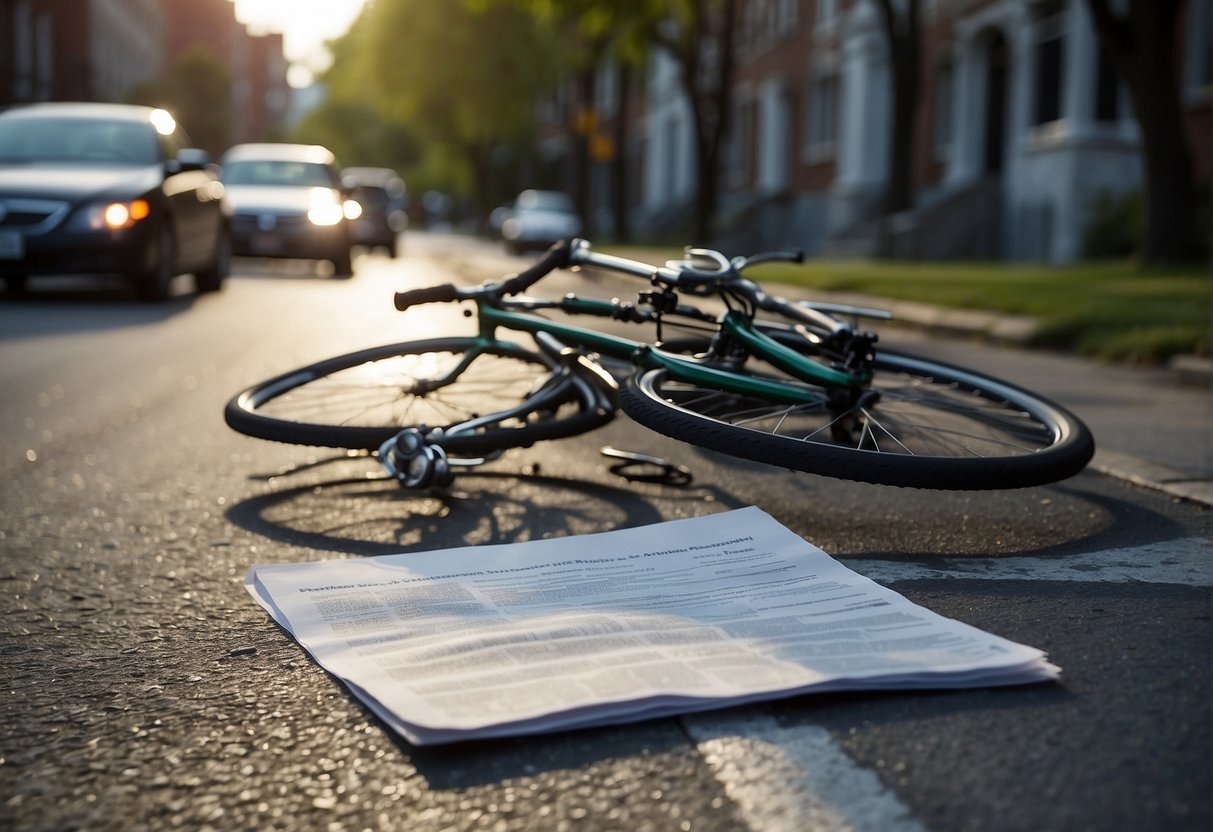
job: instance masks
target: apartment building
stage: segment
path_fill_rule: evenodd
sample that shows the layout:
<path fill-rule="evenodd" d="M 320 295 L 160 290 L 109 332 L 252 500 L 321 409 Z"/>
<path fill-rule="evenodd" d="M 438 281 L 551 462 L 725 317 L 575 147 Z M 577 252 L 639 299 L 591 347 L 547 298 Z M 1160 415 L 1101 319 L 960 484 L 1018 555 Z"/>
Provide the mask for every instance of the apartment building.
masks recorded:
<path fill-rule="evenodd" d="M 15 0 L 0 5 L 0 102 L 7 103 L 42 100 L 121 100 L 132 85 L 143 79 L 157 75 L 164 65 L 163 27 L 164 17 L 159 0 Z"/>
<path fill-rule="evenodd" d="M 1141 187 L 1141 141 L 1128 96 L 1100 49 L 1085 0 L 921 0 L 920 96 L 914 131 L 914 209 L 892 218 L 880 218 L 877 207 L 889 175 L 892 99 L 889 48 L 874 0 L 739 0 L 730 134 L 720 173 L 721 245 L 741 249 L 795 245 L 815 253 L 872 253 L 879 240 L 884 251 L 910 257 L 991 257 L 1068 263 L 1082 256 L 1084 235 L 1099 201 Z M 672 59 L 655 50 L 634 98 L 624 149 L 633 175 L 628 211 L 631 228 L 657 229 L 685 219 L 695 185 L 692 116 Z M 1178 70 L 1195 176 L 1208 182 L 1213 131 L 1213 17 L 1210 0 L 1185 0 L 1182 7 Z M 607 194 L 601 185 L 592 194 L 600 216 Z"/>
<path fill-rule="evenodd" d="M 125 101 L 135 84 L 161 75 L 176 59 L 194 46 L 209 50 L 230 69 L 233 78 L 232 105 L 233 142 L 271 138 L 284 126 L 290 101 L 282 37 L 280 33 L 250 33 L 236 19 L 231 0 L 9 0 L 0 5 L 0 105 L 43 100 L 78 101 Z"/>

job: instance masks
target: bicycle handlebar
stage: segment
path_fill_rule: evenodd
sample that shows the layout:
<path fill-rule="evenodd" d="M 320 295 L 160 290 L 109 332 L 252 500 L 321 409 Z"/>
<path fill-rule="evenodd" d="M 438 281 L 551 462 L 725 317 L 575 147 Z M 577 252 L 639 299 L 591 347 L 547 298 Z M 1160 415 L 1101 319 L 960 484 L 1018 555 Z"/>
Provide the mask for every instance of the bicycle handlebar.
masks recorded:
<path fill-rule="evenodd" d="M 423 288 L 395 293 L 394 298 L 394 303 L 397 310 L 403 311 L 414 305 L 451 302 L 458 298 L 458 288 L 453 284 L 447 283 Z"/>
<path fill-rule="evenodd" d="M 781 313 L 795 320 L 830 326 L 828 316 L 765 294 L 758 285 L 741 277 L 741 271 L 751 265 L 769 261 L 804 262 L 802 251 L 777 251 L 729 260 L 718 252 L 706 249 L 687 248 L 685 260 L 668 262 L 663 268 L 616 256 L 594 252 L 589 241 L 575 238 L 556 243 L 537 261 L 528 268 L 500 282 L 463 289 L 450 283 L 395 293 L 395 308 L 402 311 L 414 305 L 493 295 L 497 297 L 519 294 L 556 269 L 580 265 L 589 265 L 648 279 L 654 283 L 685 289 L 697 294 L 724 285 L 747 296 L 760 308 Z M 711 268 L 700 268 L 695 259 L 710 264 Z"/>
<path fill-rule="evenodd" d="M 492 287 L 493 291 L 503 295 L 512 295 L 522 292 L 554 270 L 571 265 L 571 253 L 575 244 L 581 241 L 565 240 L 552 246 L 541 258 L 528 268 Z M 435 286 L 395 293 L 394 302 L 396 309 L 402 311 L 414 305 L 439 302 L 450 302 L 469 295 L 469 291 L 448 283 Z"/>

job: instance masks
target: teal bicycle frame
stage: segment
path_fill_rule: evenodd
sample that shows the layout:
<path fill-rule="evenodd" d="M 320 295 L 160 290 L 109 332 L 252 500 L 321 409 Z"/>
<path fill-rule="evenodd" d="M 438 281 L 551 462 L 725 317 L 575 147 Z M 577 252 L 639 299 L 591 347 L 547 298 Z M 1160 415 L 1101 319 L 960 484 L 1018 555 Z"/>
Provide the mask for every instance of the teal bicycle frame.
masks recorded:
<path fill-rule="evenodd" d="M 544 318 L 527 311 L 506 308 L 494 302 L 476 298 L 479 327 L 478 337 L 486 349 L 499 342 L 497 328 L 534 334 L 546 333 L 569 347 L 582 347 L 645 369 L 664 369 L 671 379 L 744 395 L 750 395 L 789 404 L 821 402 L 821 388 L 863 388 L 871 378 L 869 373 L 857 374 L 824 365 L 779 342 L 755 328 L 746 316 L 736 311 L 729 311 L 718 321 L 721 328 L 745 347 L 748 352 L 813 387 L 806 387 L 717 368 L 695 359 L 669 352 L 642 342 Z M 545 308 L 560 308 L 569 313 L 611 317 L 618 308 L 615 302 L 592 299 L 567 298 L 563 305 L 541 301 Z M 456 377 L 461 370 L 460 366 L 451 374 Z"/>

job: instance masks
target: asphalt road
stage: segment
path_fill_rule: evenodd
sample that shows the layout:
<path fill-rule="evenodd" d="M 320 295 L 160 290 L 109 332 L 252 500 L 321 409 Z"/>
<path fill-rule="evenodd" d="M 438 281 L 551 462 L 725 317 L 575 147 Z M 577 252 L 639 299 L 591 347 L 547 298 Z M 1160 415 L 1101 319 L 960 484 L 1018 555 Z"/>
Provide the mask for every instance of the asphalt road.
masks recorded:
<path fill-rule="evenodd" d="M 1208 830 L 1213 823 L 1213 732 L 1211 728 L 1210 509 L 1091 470 L 1055 486 L 1000 493 L 951 494 L 856 485 L 739 462 L 649 434 L 622 417 L 596 434 L 508 454 L 443 494 L 410 494 L 383 480 L 369 460 L 251 440 L 225 428 L 222 405 L 242 385 L 335 352 L 469 326 L 444 312 L 392 310 L 390 292 L 496 267 L 502 256 L 483 246 L 411 235 L 400 260 L 363 256 L 351 281 L 333 280 L 303 265 L 245 262 L 219 295 L 193 296 L 186 280 L 167 306 L 147 306 L 106 284 L 34 282 L 28 296 L 0 299 L 0 681 L 0 828 L 22 829 L 797 830 Z M 850 566 L 942 614 L 1044 650 L 1063 670 L 1061 682 L 1004 689 L 812 696 L 684 718 L 534 737 L 417 750 L 394 736 L 254 605 L 240 583 L 249 564 L 339 558 L 579 534 L 705 514 L 753 503 Z M 1208 393 L 1171 390 L 1159 376 L 1036 355 L 895 335 L 1054 395 L 1090 421 L 1102 446 L 1198 477 L 1209 475 Z M 629 485 L 609 472 L 597 449 L 605 444 L 662 455 L 693 470 L 692 486 Z"/>

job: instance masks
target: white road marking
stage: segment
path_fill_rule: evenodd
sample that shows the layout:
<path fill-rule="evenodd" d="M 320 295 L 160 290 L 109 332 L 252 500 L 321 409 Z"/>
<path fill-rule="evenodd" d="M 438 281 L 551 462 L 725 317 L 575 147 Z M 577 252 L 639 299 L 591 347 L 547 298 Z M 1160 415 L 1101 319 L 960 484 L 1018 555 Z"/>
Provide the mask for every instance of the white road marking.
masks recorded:
<path fill-rule="evenodd" d="M 771 717 L 760 715 L 727 716 L 700 714 L 683 717 L 686 731 L 752 832 L 926 832 L 904 803 L 871 770 L 857 765 L 821 726 L 782 727 Z M 1206 587 L 1213 585 L 1213 543 L 1198 536 L 1120 549 L 1112 549 L 1065 557 L 961 558 L 933 564 L 867 559 L 844 560 L 845 566 L 878 582 L 925 579 L 1014 580 L 1162 583 Z"/>
<path fill-rule="evenodd" d="M 786 728 L 767 716 L 727 717 L 696 715 L 683 718 L 688 734 L 752 832 L 926 832 L 895 794 L 886 788 L 873 771 L 858 766 L 833 740 L 824 728 L 810 725 Z"/>
<path fill-rule="evenodd" d="M 943 558 L 933 563 L 868 559 L 847 559 L 842 561 L 849 569 L 879 582 L 930 579 L 1074 581 L 1095 582 L 1137 582 L 1213 586 L 1213 543 L 1197 536 L 1127 548 L 1106 550 L 1062 557 Z"/>

